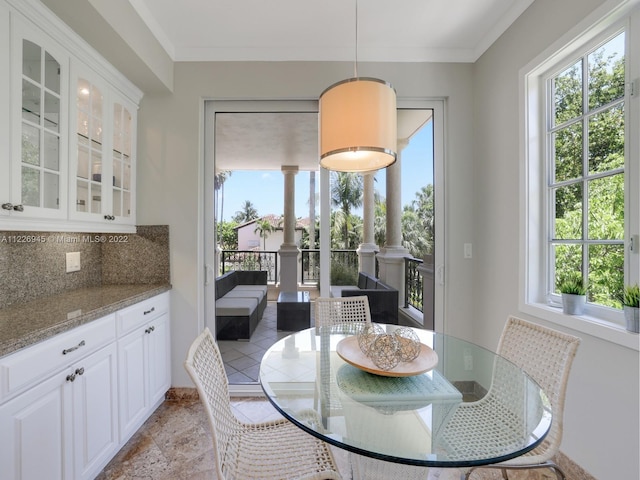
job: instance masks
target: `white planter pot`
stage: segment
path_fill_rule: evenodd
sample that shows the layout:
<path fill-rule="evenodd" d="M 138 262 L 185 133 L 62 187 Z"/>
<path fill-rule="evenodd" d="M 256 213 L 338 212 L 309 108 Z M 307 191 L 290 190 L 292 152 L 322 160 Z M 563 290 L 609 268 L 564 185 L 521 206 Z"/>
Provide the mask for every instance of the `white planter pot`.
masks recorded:
<path fill-rule="evenodd" d="M 626 324 L 626 328 L 629 332 L 640 333 L 640 308 L 636 307 L 625 306 L 623 307 Z"/>
<path fill-rule="evenodd" d="M 584 310 L 584 306 L 586 302 L 586 295 L 563 294 L 562 293 L 563 313 L 571 315 L 581 315 Z"/>

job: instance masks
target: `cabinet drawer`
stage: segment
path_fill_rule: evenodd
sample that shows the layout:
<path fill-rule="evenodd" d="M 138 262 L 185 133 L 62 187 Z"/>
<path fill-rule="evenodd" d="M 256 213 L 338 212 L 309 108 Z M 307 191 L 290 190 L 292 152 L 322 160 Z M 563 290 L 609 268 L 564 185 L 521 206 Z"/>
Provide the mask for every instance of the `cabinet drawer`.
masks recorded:
<path fill-rule="evenodd" d="M 0 360 L 0 402 L 29 387 L 47 375 L 63 368 L 108 344 L 115 340 L 115 315 L 112 314 L 66 332 L 1 359 Z"/>
<path fill-rule="evenodd" d="M 117 324 L 118 336 L 121 336 L 144 324 L 169 310 L 169 292 L 164 293 L 143 301 L 117 312 Z"/>

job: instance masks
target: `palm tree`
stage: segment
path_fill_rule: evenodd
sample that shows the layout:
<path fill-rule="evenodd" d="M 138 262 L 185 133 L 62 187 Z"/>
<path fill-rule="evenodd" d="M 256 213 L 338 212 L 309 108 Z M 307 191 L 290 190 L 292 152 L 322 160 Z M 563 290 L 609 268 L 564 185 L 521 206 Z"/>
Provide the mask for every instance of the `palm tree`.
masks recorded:
<path fill-rule="evenodd" d="M 223 213 L 224 191 L 224 184 L 227 179 L 231 176 L 232 172 L 230 171 L 222 171 L 214 175 L 214 182 L 215 202 L 220 204 L 220 215 L 218 218 L 219 222 L 223 221 Z"/>
<path fill-rule="evenodd" d="M 386 199 L 377 195 L 375 199 L 374 212 L 374 237 L 376 245 L 381 247 L 386 245 Z"/>
<path fill-rule="evenodd" d="M 245 200 L 243 206 L 242 204 L 241 210 L 237 211 L 233 218 L 233 220 L 240 224 L 253 220 L 258 218 L 258 213 L 251 201 Z"/>
<path fill-rule="evenodd" d="M 410 205 L 405 205 L 401 221 L 402 222 L 403 242 L 404 246 L 409 250 L 414 257 L 421 258 L 425 255 L 433 252 L 434 236 L 434 222 L 433 185 L 430 184 L 423 187 L 416 193 L 416 197 Z"/>
<path fill-rule="evenodd" d="M 263 238 L 263 250 L 266 250 L 266 240 L 269 235 L 275 230 L 270 220 L 264 217 L 261 219 L 256 221 L 256 226 L 253 233 L 258 233 L 261 238 Z"/>
<path fill-rule="evenodd" d="M 360 174 L 343 172 L 332 172 L 331 199 L 332 205 L 340 208 L 342 215 L 342 221 L 343 243 L 347 249 L 349 232 L 353 231 L 351 209 L 361 207 L 363 203 L 363 195 L 364 187 L 363 178 Z"/>

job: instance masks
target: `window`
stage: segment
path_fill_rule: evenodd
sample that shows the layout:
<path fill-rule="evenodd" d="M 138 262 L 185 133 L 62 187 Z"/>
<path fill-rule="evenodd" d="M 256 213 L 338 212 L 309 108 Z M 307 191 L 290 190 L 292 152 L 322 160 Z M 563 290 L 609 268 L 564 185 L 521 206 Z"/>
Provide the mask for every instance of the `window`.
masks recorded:
<path fill-rule="evenodd" d="M 621 32 L 547 80 L 548 104 L 546 111 L 546 141 L 548 153 L 546 163 L 548 175 L 547 202 L 551 209 L 547 219 L 549 264 L 547 281 L 550 293 L 557 293 L 558 282 L 575 272 L 580 272 L 588 288 L 587 301 L 595 306 L 621 308 L 620 298 L 624 283 L 624 258 L 625 94 L 625 32 Z"/>
<path fill-rule="evenodd" d="M 605 329 L 622 331 L 624 323 L 620 298 L 624 285 L 639 282 L 640 246 L 637 239 L 640 221 L 638 139 L 640 102 L 639 81 L 639 12 L 616 12 L 617 22 L 591 27 L 573 42 L 545 53 L 528 72 L 522 74 L 525 111 L 523 128 L 525 144 L 523 177 L 525 182 L 523 205 L 525 219 L 523 233 L 524 280 L 521 306 L 524 311 L 594 334 L 601 334 Z M 573 272 L 579 272 L 588 286 L 586 315 L 578 317 L 561 315 L 558 282 Z"/>

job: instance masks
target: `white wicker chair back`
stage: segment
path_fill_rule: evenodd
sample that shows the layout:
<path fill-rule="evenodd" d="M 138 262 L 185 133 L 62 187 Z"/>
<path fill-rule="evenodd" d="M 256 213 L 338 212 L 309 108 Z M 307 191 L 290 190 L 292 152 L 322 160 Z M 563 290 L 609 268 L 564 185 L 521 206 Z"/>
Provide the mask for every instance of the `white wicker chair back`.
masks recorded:
<path fill-rule="evenodd" d="M 228 382 L 222 358 L 217 345 L 210 331 L 207 327 L 195 340 L 188 351 L 185 368 L 194 382 L 206 412 L 212 433 L 216 475 L 219 480 L 306 480 L 341 479 L 331 453 L 327 445 L 311 436 L 284 419 L 260 423 L 246 423 L 239 421 L 232 411 L 229 397 Z"/>
<path fill-rule="evenodd" d="M 316 332 L 320 332 L 324 328 L 328 327 L 328 331 L 337 332 L 350 333 L 355 334 L 362 325 L 366 323 L 371 323 L 371 317 L 369 304 L 367 296 L 354 296 L 348 297 L 317 298 L 315 302 L 315 320 Z"/>

